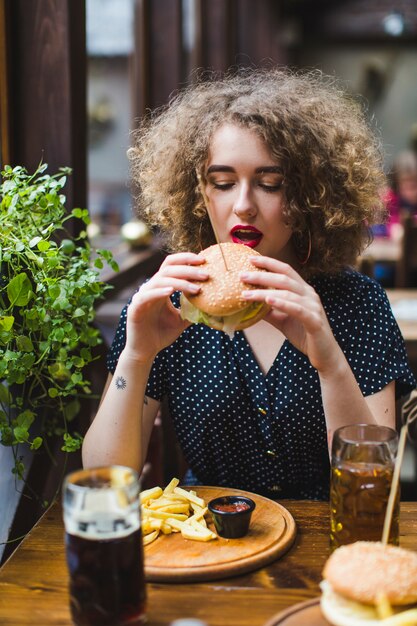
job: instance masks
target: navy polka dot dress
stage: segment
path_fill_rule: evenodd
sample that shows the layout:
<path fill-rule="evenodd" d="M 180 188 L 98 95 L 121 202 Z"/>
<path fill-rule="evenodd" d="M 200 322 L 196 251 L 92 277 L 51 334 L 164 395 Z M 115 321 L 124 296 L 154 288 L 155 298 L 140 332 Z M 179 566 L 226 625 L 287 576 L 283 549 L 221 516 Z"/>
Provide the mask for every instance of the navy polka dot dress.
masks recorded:
<path fill-rule="evenodd" d="M 276 498 L 327 499 L 329 490 L 329 461 L 326 429 L 318 375 L 307 358 L 286 340 L 267 375 L 263 374 L 243 333 L 237 331 L 232 341 L 225 333 L 198 324 L 190 326 L 172 345 L 160 352 L 155 360 L 148 383 L 147 394 L 158 401 L 166 395 L 178 438 L 191 471 L 200 484 L 239 488 Z M 364 396 L 378 392 L 391 381 L 395 380 L 397 398 L 407 393 L 417 384 L 408 366 L 404 343 L 385 293 L 378 283 L 354 271 L 347 271 L 334 276 L 319 277 L 311 281 L 322 301 L 335 336 L 348 360 Z M 126 312 L 124 308 L 108 359 L 108 368 L 113 373 L 125 342 Z M 173 294 L 174 305 L 179 306 L 179 294 Z"/>

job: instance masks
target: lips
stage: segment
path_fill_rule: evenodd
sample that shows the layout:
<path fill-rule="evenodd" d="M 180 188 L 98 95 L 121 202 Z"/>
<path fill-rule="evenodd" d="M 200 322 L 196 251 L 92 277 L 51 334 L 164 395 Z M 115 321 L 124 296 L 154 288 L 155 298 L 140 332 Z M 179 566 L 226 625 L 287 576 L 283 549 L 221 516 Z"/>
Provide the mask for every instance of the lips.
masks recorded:
<path fill-rule="evenodd" d="M 231 237 L 233 242 L 236 243 L 243 244 L 249 247 L 254 248 L 259 244 L 264 234 L 256 228 L 252 226 L 246 225 L 235 225 L 231 230 Z"/>

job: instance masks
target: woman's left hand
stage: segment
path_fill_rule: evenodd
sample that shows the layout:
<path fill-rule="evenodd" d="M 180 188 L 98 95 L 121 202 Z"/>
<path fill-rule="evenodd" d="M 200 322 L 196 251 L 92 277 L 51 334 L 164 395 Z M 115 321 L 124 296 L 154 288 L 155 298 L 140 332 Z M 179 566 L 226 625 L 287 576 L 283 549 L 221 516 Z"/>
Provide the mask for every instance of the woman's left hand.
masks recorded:
<path fill-rule="evenodd" d="M 282 332 L 291 343 L 308 357 L 313 367 L 322 373 L 331 372 L 340 353 L 340 349 L 334 336 L 319 296 L 316 292 L 290 265 L 269 257 L 258 256 L 251 259 L 255 266 L 268 271 L 262 272 L 244 272 L 239 276 L 244 282 L 259 286 L 261 288 L 243 292 L 245 299 L 249 301 L 265 302 L 272 308 L 264 319 Z"/>

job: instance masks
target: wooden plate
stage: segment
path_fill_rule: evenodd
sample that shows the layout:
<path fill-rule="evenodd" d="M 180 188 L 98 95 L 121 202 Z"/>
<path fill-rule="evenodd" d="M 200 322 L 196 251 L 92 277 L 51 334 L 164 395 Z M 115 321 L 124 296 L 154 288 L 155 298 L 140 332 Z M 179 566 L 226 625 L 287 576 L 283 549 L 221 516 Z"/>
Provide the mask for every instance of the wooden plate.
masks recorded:
<path fill-rule="evenodd" d="M 255 501 L 256 507 L 252 515 L 249 532 L 246 536 L 238 539 L 228 539 L 220 538 L 207 542 L 185 540 L 180 534 L 162 535 L 155 541 L 145 547 L 145 573 L 147 581 L 156 582 L 188 582 L 214 580 L 249 572 L 273 561 L 289 549 L 293 542 L 296 532 L 295 522 L 288 510 L 278 503 L 262 496 L 244 491 L 219 487 L 196 487 L 195 492 L 207 502 L 216 497 L 229 494 L 247 496 Z"/>
<path fill-rule="evenodd" d="M 297 604 L 271 618 L 264 626 L 329 626 L 329 622 L 322 615 L 320 607 L 320 598 L 315 598 L 313 599 Z"/>

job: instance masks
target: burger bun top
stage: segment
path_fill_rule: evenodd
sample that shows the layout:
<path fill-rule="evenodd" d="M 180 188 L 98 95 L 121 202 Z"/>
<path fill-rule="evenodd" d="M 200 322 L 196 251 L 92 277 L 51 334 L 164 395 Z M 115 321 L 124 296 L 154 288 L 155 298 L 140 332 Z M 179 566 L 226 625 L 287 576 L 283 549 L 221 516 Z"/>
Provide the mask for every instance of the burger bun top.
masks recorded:
<path fill-rule="evenodd" d="M 237 313 L 249 305 L 248 301 L 242 298 L 242 291 L 255 288 L 254 285 L 244 283 L 239 279 L 239 274 L 244 271 L 264 271 L 255 267 L 248 258 L 259 255 L 257 251 L 243 244 L 228 243 L 214 244 L 198 254 L 206 260 L 206 264 L 201 268 L 209 274 L 208 280 L 197 283 L 202 288 L 197 295 L 187 295 L 187 299 L 196 307 L 208 315 L 219 316 L 231 315 Z M 228 268 L 226 269 L 222 251 Z M 269 308 L 265 307 L 264 315 Z"/>
<path fill-rule="evenodd" d="M 393 606 L 417 603 L 417 553 L 409 550 L 379 542 L 359 541 L 348 545 L 339 547 L 329 558 L 324 567 L 323 576 L 335 592 L 349 599 L 366 604 L 375 604 L 380 594 L 384 595 Z"/>

